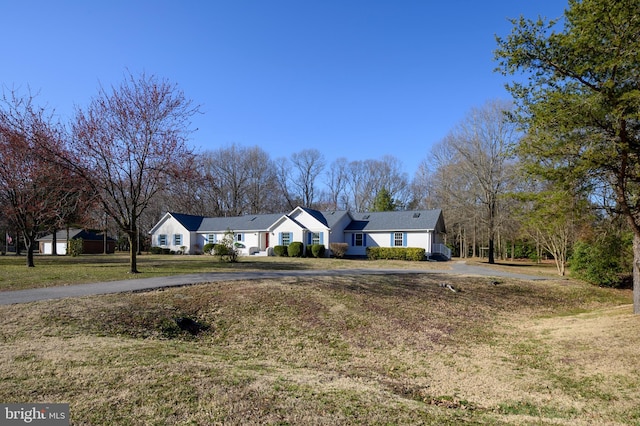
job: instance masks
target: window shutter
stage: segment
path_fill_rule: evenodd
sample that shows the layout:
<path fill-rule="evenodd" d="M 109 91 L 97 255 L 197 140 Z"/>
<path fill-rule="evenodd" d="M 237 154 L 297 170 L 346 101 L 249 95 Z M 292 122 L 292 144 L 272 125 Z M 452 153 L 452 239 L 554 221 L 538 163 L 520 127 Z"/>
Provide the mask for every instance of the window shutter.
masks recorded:
<path fill-rule="evenodd" d="M 367 244 L 367 238 L 366 240 L 367 235 L 365 234 L 363 234 L 363 246 L 365 246 L 366 248 Z"/>
<path fill-rule="evenodd" d="M 406 247 L 407 245 L 407 234 L 405 231 L 403 234 L 403 247 Z"/>
<path fill-rule="evenodd" d="M 319 237 L 319 242 L 320 244 L 324 244 L 323 235 L 325 234 L 322 232 L 320 232 Z"/>
<path fill-rule="evenodd" d="M 307 234 L 307 243 L 309 246 L 312 242 L 312 234 L 313 233 L 309 232 Z"/>
<path fill-rule="evenodd" d="M 390 235 L 390 243 L 389 247 L 394 247 L 395 243 L 394 236 L 394 232 L 391 232 Z"/>
<path fill-rule="evenodd" d="M 282 245 L 283 236 L 282 234 L 284 233 L 280 232 L 279 231 L 278 238 L 279 238 L 278 241 L 279 241 L 278 245 Z"/>
<path fill-rule="evenodd" d="M 290 232 L 289 235 L 289 243 L 293 242 L 293 232 Z"/>
<path fill-rule="evenodd" d="M 355 233 L 352 233 L 351 236 L 352 237 L 351 240 L 351 246 L 355 246 Z"/>

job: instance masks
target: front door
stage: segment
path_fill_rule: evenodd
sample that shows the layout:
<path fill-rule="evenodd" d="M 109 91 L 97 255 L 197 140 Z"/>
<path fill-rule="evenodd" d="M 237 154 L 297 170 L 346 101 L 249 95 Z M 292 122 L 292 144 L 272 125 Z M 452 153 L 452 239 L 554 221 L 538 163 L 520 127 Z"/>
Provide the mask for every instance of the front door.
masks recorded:
<path fill-rule="evenodd" d="M 265 248 L 268 248 L 269 246 L 269 233 L 268 231 L 265 235 Z"/>

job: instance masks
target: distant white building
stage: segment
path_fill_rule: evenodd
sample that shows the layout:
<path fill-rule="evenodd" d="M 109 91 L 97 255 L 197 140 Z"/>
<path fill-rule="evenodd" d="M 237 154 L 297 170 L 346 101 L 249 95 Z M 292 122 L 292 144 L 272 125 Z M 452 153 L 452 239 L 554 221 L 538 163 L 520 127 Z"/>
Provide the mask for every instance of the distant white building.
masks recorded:
<path fill-rule="evenodd" d="M 407 247 L 424 248 L 427 256 L 450 258 L 451 252 L 444 244 L 445 225 L 441 209 L 428 210 L 355 213 L 348 211 L 332 211 L 322 212 L 307 208 L 298 207 L 287 214 L 266 214 L 231 217 L 206 217 L 175 213 L 166 213 L 150 231 L 153 246 L 165 248 L 175 251 L 183 250 L 192 254 L 201 253 L 205 244 L 221 241 L 227 231 L 232 231 L 241 255 L 267 254 L 270 248 L 277 245 L 289 245 L 292 241 L 301 242 L 306 245 L 315 244 L 323 244 L 329 253 L 330 243 L 348 243 L 347 256 L 366 256 L 366 247 Z"/>

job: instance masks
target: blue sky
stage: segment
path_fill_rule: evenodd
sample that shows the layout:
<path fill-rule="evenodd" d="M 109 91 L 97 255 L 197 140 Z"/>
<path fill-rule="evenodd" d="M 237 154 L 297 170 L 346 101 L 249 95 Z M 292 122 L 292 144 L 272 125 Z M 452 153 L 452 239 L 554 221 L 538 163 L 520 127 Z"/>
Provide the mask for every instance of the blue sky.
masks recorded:
<path fill-rule="evenodd" d="M 322 151 L 328 163 L 341 156 L 351 160 L 378 159 L 388 153 L 400 159 L 410 178 L 429 151 L 472 108 L 494 98 L 508 98 L 503 77 L 494 71 L 495 34 L 504 36 L 511 32 L 507 17 L 561 17 L 567 2 L 560 0 L 457 0 L 447 1 L 409 0 L 175 0 L 15 1 L 1 0 L 0 37 L 0 83 L 6 88 L 39 92 L 38 101 L 54 109 L 64 121 L 72 117 L 74 106 L 85 107 L 101 86 L 119 85 L 127 69 L 136 75 L 143 71 L 175 82 L 204 112 L 195 119 L 191 145 L 199 150 L 212 150 L 235 143 L 245 146 L 260 146 L 275 159 L 312 147 Z"/>

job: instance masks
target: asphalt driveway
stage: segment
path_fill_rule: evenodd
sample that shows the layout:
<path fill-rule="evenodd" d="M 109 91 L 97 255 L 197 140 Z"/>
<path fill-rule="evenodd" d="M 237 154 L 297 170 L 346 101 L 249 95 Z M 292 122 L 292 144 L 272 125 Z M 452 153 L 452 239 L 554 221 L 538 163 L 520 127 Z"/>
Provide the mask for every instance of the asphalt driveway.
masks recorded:
<path fill-rule="evenodd" d="M 308 270 L 304 271 L 294 270 L 219 273 L 214 272 L 163 277 L 145 278 L 95 283 L 0 292 L 0 305 L 6 305 L 84 296 L 143 291 L 164 288 L 215 282 L 238 280 L 254 280 L 301 276 L 332 276 L 404 274 L 451 274 L 509 278 L 531 280 L 544 280 L 549 278 L 542 276 L 516 274 L 492 269 L 488 267 L 467 265 L 464 261 L 442 263 L 452 269 L 435 269 L 431 270 L 417 269 L 347 269 L 325 270 Z"/>

